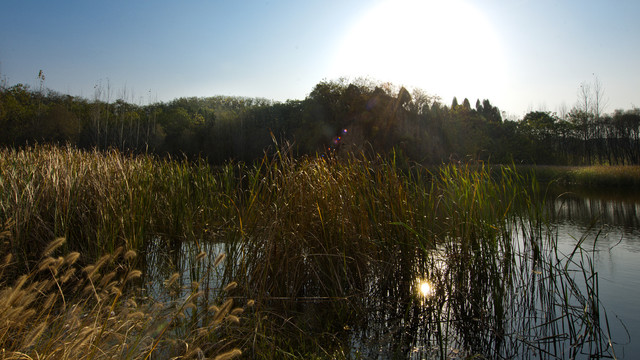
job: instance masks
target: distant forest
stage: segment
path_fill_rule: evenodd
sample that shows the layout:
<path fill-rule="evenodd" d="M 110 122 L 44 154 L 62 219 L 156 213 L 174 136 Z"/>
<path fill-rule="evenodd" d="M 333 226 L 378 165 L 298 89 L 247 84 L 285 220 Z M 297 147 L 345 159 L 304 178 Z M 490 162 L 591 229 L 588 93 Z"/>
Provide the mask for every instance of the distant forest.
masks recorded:
<path fill-rule="evenodd" d="M 575 165 L 610 164 L 615 165 L 640 164 L 640 109 L 617 110 L 610 114 L 601 114 L 598 95 L 585 92 L 575 107 L 560 116 L 553 112 L 533 111 L 516 121 L 503 119 L 500 110 L 488 100 L 453 100 L 451 104 L 443 104 L 438 97 L 416 90 L 411 93 L 404 88 L 362 80 L 351 82 L 337 80 L 319 82 L 305 99 L 276 102 L 264 99 L 226 96 L 178 98 L 172 101 L 141 105 L 128 102 L 125 95 L 112 101 L 110 92 L 98 85 L 93 99 L 64 95 L 41 87 L 36 90 L 22 84 L 0 87 L 0 146 L 21 147 L 37 143 L 71 144 L 80 148 L 117 149 L 128 152 L 206 158 L 211 164 L 220 164 L 230 160 L 249 162 L 262 156 L 277 141 L 290 143 L 296 154 L 341 153 L 351 151 L 370 153 L 400 153 L 413 161 L 428 164 L 456 161 L 481 161 L 493 163 L 511 163 Z"/>

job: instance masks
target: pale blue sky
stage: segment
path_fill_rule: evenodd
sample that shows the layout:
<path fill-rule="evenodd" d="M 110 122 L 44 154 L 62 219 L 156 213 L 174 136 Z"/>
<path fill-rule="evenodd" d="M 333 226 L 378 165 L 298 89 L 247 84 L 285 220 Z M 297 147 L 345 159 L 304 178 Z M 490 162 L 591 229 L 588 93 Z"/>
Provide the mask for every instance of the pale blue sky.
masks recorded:
<path fill-rule="evenodd" d="M 581 1 L 523 0 L 454 0 L 449 8 L 439 6 L 436 0 L 412 0 L 411 6 L 393 0 L 181 1 L 128 0 L 124 1 L 53 1 L 3 0 L 0 10 L 0 75 L 10 85 L 21 83 L 37 86 L 37 73 L 42 68 L 46 77 L 45 86 L 64 93 L 92 98 L 95 84 L 109 82 L 115 99 L 126 88 L 130 100 L 143 103 L 153 100 L 167 101 L 182 96 L 236 95 L 280 100 L 304 98 L 319 81 L 340 76 L 351 77 L 362 74 L 342 73 L 360 69 L 374 79 L 419 87 L 429 93 L 441 96 L 444 103 L 450 103 L 451 97 L 488 98 L 502 110 L 519 117 L 531 109 L 556 110 L 561 103 L 573 107 L 580 83 L 600 79 L 609 100 L 607 111 L 640 105 L 640 1 L 594 0 Z M 356 53 L 344 52 L 361 44 L 362 34 L 371 34 L 364 50 Z M 402 68 L 404 77 L 393 78 L 394 72 L 376 71 L 383 66 Z M 435 15 L 428 24 L 408 25 L 421 22 L 421 13 Z M 383 62 L 373 60 L 391 52 L 395 55 Z M 390 43 L 402 37 L 401 48 L 392 48 Z M 391 8 L 397 3 L 406 7 L 396 12 Z M 486 77 L 471 78 L 488 68 Z M 385 13 L 394 13 L 394 20 L 383 19 Z M 392 34 L 390 39 L 381 39 L 386 32 Z M 454 20 L 459 8 L 461 16 Z M 416 61 L 401 61 L 413 57 Z"/>

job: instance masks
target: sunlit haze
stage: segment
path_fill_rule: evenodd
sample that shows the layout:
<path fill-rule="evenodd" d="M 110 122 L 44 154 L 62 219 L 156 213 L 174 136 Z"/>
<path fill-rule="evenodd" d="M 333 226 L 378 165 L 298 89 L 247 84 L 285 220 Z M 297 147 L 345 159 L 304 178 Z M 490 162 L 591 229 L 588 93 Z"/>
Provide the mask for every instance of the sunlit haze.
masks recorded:
<path fill-rule="evenodd" d="M 320 81 L 364 76 L 373 80 L 420 88 L 450 104 L 452 98 L 488 99 L 502 110 L 517 117 L 530 110 L 555 111 L 563 104 L 570 108 L 576 101 L 576 93 L 581 83 L 600 79 L 608 101 L 607 112 L 640 106 L 640 22 L 636 19 L 640 9 L 639 1 L 589 1 L 405 0 L 241 1 L 122 1 L 102 2 L 80 1 L 10 1 L 3 1 L 0 25 L 0 79 L 8 85 L 24 83 L 36 88 L 39 69 L 45 73 L 45 87 L 64 93 L 92 98 L 96 84 L 109 84 L 115 98 L 125 92 L 132 102 L 169 101 L 177 97 L 225 95 L 260 97 L 276 100 L 304 99 Z"/>
<path fill-rule="evenodd" d="M 336 77 L 346 74 L 353 77 L 367 77 L 404 86 L 415 87 L 434 93 L 447 101 L 454 97 L 487 98 L 499 103 L 506 89 L 505 79 L 508 73 L 500 40 L 482 13 L 463 1 L 404 0 L 383 2 L 362 16 L 347 33 L 340 45 L 332 64 L 331 74 Z"/>

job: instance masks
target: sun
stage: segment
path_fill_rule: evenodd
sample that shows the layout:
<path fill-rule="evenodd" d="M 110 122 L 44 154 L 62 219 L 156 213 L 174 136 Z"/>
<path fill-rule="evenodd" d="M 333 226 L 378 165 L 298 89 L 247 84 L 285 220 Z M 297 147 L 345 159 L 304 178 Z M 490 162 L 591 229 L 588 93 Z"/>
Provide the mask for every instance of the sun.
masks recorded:
<path fill-rule="evenodd" d="M 494 100 L 499 97 L 504 88 L 506 69 L 499 38 L 490 24 L 479 10 L 460 0 L 387 0 L 371 9 L 355 23 L 338 47 L 333 60 L 330 72 L 332 78 L 346 77 L 350 78 L 365 77 L 408 87 L 417 87 L 448 100 L 454 96 Z"/>

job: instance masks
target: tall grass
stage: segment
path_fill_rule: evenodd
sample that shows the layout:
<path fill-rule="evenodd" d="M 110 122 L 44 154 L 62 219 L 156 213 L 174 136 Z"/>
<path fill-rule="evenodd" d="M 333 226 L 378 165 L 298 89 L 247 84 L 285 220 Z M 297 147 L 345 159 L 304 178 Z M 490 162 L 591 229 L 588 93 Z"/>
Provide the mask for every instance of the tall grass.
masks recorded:
<path fill-rule="evenodd" d="M 210 320 L 218 289 L 235 279 L 228 295 L 238 299 L 255 299 L 255 309 L 227 340 L 252 358 L 283 358 L 383 356 L 408 357 L 415 355 L 441 358 L 479 355 L 487 357 L 568 356 L 584 351 L 596 356 L 610 353 L 598 300 L 597 279 L 588 251 L 579 247 L 571 254 L 560 254 L 545 216 L 536 178 L 525 178 L 509 167 L 446 165 L 434 170 L 384 157 L 369 158 L 358 154 L 294 158 L 286 146 L 279 146 L 273 155 L 253 164 L 231 164 L 215 169 L 200 161 L 161 159 L 145 156 L 129 156 L 116 152 L 86 152 L 67 147 L 37 147 L 21 150 L 3 150 L 0 159 L 0 220 L 10 223 L 8 251 L 17 255 L 15 279 L 42 267 L 39 255 L 53 238 L 66 237 L 65 251 L 81 251 L 86 266 L 108 254 L 132 250 L 142 255 L 129 265 L 142 268 L 140 284 L 150 295 L 169 294 L 168 301 L 179 305 L 170 321 L 175 336 L 186 339 Z M 427 297 L 417 294 L 417 278 L 429 280 L 435 291 Z M 174 293 L 156 285 L 167 277 L 181 286 Z M 221 267 L 212 266 L 215 253 L 226 252 L 228 261 Z M 141 348 L 154 347 L 153 343 L 140 343 Z"/>
<path fill-rule="evenodd" d="M 0 221 L 12 220 L 12 248 L 23 251 L 18 256 L 21 262 L 32 260 L 48 242 L 57 237 L 65 237 L 69 249 L 83 253 L 87 257 L 96 259 L 106 252 L 111 252 L 120 247 L 143 252 L 153 238 L 169 239 L 169 244 L 178 249 L 183 240 L 207 239 L 228 221 L 232 221 L 236 212 L 232 204 L 233 198 L 225 192 L 235 190 L 236 177 L 214 176 L 212 169 L 202 161 L 193 162 L 158 159 L 151 156 L 130 156 L 114 151 L 103 152 L 78 150 L 70 147 L 38 146 L 24 150 L 5 149 L 0 152 Z M 226 167 L 223 174 L 234 170 Z"/>
<path fill-rule="evenodd" d="M 84 266 L 79 265 L 80 254 L 76 252 L 56 256 L 57 250 L 65 242 L 62 237 L 48 244 L 35 268 L 19 277 L 12 283 L 1 277 L 0 286 L 0 344 L 2 359 L 109 359 L 204 358 L 228 359 L 241 355 L 241 350 L 232 346 L 238 342 L 229 337 L 243 308 L 233 306 L 233 299 L 228 299 L 219 306 L 209 306 L 207 316 L 196 316 L 194 309 L 203 296 L 203 291 L 197 283 L 192 283 L 187 294 L 178 300 L 162 302 L 144 297 L 138 292 L 141 272 L 131 267 L 136 254 L 131 250 L 125 252 L 119 247 L 115 252 L 103 255 L 97 262 Z M 0 274 L 10 271 L 15 264 L 10 253 L 5 253 L 0 268 Z M 175 277 L 167 280 L 163 286 L 169 289 L 176 286 Z M 9 235 L 6 231 L 2 234 L 5 240 Z M 223 257 L 219 257 L 218 262 L 210 266 L 217 266 Z"/>

